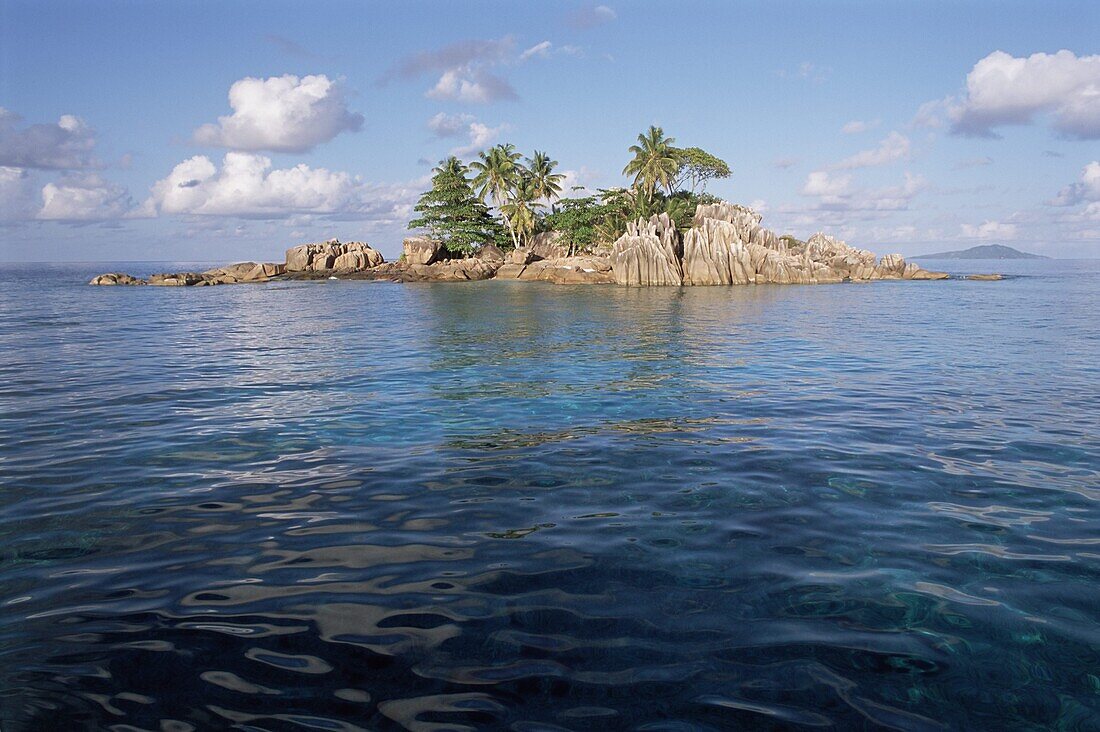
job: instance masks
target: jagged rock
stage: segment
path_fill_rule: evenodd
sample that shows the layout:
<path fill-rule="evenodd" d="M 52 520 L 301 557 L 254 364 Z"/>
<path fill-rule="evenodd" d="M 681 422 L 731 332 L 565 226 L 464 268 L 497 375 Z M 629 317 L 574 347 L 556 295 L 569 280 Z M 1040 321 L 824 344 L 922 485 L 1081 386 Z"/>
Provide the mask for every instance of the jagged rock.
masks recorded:
<path fill-rule="evenodd" d="M 562 242 L 562 233 L 557 231 L 537 233 L 531 240 L 528 248 L 536 259 L 554 259 L 568 257 L 570 253 L 568 245 Z"/>
<path fill-rule="evenodd" d="M 744 241 L 752 237 L 743 236 L 758 226 L 762 220 L 762 216 L 748 207 L 724 202 L 712 204 L 701 204 L 697 206 L 693 219 L 693 226 L 700 226 L 706 218 L 729 222 L 736 226 Z"/>
<path fill-rule="evenodd" d="M 681 263 L 682 249 L 679 235 L 674 224 L 665 213 L 647 219 L 640 219 L 627 225 L 627 232 L 615 242 L 610 258 L 615 280 L 620 285 L 681 285 L 684 278 Z"/>
<path fill-rule="evenodd" d="M 901 278 L 905 272 L 906 266 L 904 258 L 899 254 L 889 254 L 882 257 L 875 269 L 874 277 L 878 279 L 897 279 Z"/>
<path fill-rule="evenodd" d="M 376 266 L 385 262 L 382 254 L 364 242 L 354 242 L 342 243 L 334 239 L 326 242 L 305 244 L 290 248 L 286 252 L 285 270 L 290 272 L 321 271 L 337 268 L 344 269 L 362 269 Z M 355 254 L 357 257 L 342 259 L 342 265 L 336 265 L 337 259 L 346 254 Z"/>
<path fill-rule="evenodd" d="M 735 225 L 724 219 L 705 218 L 688 231 L 683 240 L 683 285 L 716 285 L 749 284 L 757 281 L 750 248 L 757 245 L 746 245 L 742 240 Z"/>
<path fill-rule="evenodd" d="M 124 273 L 106 273 L 95 277 L 88 283 L 91 285 L 100 285 L 104 286 L 125 285 L 129 286 L 136 285 L 146 285 L 146 281 Z"/>
<path fill-rule="evenodd" d="M 442 258 L 444 251 L 443 242 L 424 236 L 417 236 L 404 239 L 403 244 L 403 258 L 406 263 L 412 265 L 428 265 Z"/>

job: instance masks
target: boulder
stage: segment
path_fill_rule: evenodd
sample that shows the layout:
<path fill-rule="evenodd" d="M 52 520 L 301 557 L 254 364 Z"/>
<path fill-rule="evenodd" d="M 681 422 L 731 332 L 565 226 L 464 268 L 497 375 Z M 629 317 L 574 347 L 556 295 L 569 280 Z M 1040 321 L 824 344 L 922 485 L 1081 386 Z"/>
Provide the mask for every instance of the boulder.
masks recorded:
<path fill-rule="evenodd" d="M 310 267 L 310 262 L 313 252 L 312 248 L 319 245 L 313 244 L 303 244 L 286 250 L 285 264 L 286 270 L 290 272 L 307 271 Z"/>
<path fill-rule="evenodd" d="M 117 285 L 146 285 L 146 281 L 124 273 L 106 273 L 95 277 L 88 283 L 92 285 L 112 286 Z"/>
<path fill-rule="evenodd" d="M 349 269 L 365 269 L 384 263 L 383 255 L 365 242 L 354 242 L 342 243 L 334 239 L 326 242 L 304 244 L 288 249 L 286 255 L 285 271 L 293 272 L 314 271 L 323 271 L 336 268 Z M 346 254 L 355 254 L 355 257 L 342 260 L 344 267 L 337 267 L 336 260 Z"/>
<path fill-rule="evenodd" d="M 253 262 L 241 262 L 201 272 L 201 276 L 206 280 L 216 281 L 215 284 L 229 284 L 233 283 L 263 281 L 268 279 L 264 264 Z"/>
<path fill-rule="evenodd" d="M 520 247 L 515 249 L 510 253 L 509 262 L 513 264 L 525 265 L 536 260 L 537 258 L 532 251 L 524 247 Z"/>
<path fill-rule="evenodd" d="M 332 264 L 332 269 L 346 271 L 359 271 L 372 268 L 383 263 L 384 259 L 381 253 L 367 245 L 357 242 L 353 242 L 343 245 L 346 251 L 336 256 Z"/>
<path fill-rule="evenodd" d="M 874 277 L 878 279 L 897 279 L 902 278 L 906 270 L 906 264 L 904 258 L 899 254 L 889 254 L 882 257 L 875 269 L 874 273 Z"/>
<path fill-rule="evenodd" d="M 568 244 L 562 241 L 563 233 L 556 231 L 538 233 L 531 239 L 528 248 L 536 259 L 554 259 L 568 257 L 570 253 Z"/>
<path fill-rule="evenodd" d="M 207 284 L 202 274 L 193 272 L 181 272 L 179 273 L 159 273 L 151 275 L 148 280 L 148 285 L 163 286 L 191 286 L 203 284 Z"/>
<path fill-rule="evenodd" d="M 680 238 L 675 226 L 666 214 L 662 213 L 647 220 L 641 218 L 628 224 L 626 233 L 615 242 L 610 259 L 615 281 L 622 285 L 680 285 L 684 281 L 681 261 L 682 251 Z"/>
<path fill-rule="evenodd" d="M 543 281 L 558 284 L 611 284 L 615 282 L 610 258 L 584 255 L 544 260 L 537 260 L 525 265 L 509 262 L 496 271 L 495 279 L 517 279 L 527 281 Z"/>
<path fill-rule="evenodd" d="M 403 282 L 446 282 L 482 280 L 491 278 L 504 263 L 503 260 L 486 260 L 479 258 L 465 258 L 463 259 L 448 259 L 428 264 L 418 264 L 401 261 L 384 264 L 359 273 L 360 278 L 389 280 Z"/>
<path fill-rule="evenodd" d="M 910 279 L 915 280 L 940 280 L 949 279 L 950 275 L 944 272 L 929 271 L 920 269 L 912 275 Z"/>
<path fill-rule="evenodd" d="M 495 261 L 503 264 L 507 258 L 503 250 L 493 243 L 484 243 L 479 248 L 477 254 L 477 258 L 487 261 Z"/>
<path fill-rule="evenodd" d="M 406 263 L 412 265 L 429 265 L 442 257 L 444 251 L 443 242 L 424 236 L 417 236 L 404 239 L 403 244 L 403 258 Z"/>
<path fill-rule="evenodd" d="M 521 274 L 526 270 L 527 265 L 513 262 L 507 262 L 498 268 L 494 275 L 494 279 L 519 279 Z"/>

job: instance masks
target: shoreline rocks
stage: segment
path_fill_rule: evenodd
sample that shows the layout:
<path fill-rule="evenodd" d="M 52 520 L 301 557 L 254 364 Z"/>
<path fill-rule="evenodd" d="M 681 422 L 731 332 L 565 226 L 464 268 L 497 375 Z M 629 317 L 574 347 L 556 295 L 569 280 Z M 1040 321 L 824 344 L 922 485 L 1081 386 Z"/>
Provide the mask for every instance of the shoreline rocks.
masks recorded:
<path fill-rule="evenodd" d="M 407 282 L 455 282 L 493 279 L 549 282 L 557 284 L 617 284 L 625 286 L 705 286 L 763 284 L 820 284 L 882 280 L 947 280 L 947 273 L 930 272 L 894 253 L 876 259 L 876 255 L 819 232 L 803 242 L 788 236 L 781 237 L 761 226 L 761 215 L 746 207 L 725 202 L 697 206 L 691 228 L 682 233 L 666 213 L 627 223 L 626 232 L 611 246 L 608 254 L 571 255 L 559 232 L 544 232 L 534 236 L 528 246 L 505 252 L 492 243 L 482 244 L 475 257 L 449 258 L 442 241 L 423 236 L 405 238 L 401 260 L 387 263 L 382 254 L 364 242 L 329 241 L 303 244 L 287 249 L 284 263 L 243 262 L 201 272 L 158 273 L 142 279 L 123 273 L 105 273 L 90 280 L 91 285 L 203 286 L 284 280 L 349 279 Z M 967 279 L 1001 279 L 1001 275 L 971 275 Z"/>
<path fill-rule="evenodd" d="M 384 256 L 364 242 L 354 242 L 342 243 L 334 239 L 321 243 L 311 243 L 299 245 L 286 250 L 285 267 L 287 272 L 367 269 L 384 263 Z"/>

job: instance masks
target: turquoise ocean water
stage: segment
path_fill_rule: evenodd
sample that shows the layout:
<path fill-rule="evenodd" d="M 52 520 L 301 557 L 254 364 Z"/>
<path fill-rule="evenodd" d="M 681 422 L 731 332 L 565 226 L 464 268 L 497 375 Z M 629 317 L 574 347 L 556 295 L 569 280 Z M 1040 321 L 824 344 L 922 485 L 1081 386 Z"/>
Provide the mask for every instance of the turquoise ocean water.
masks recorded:
<path fill-rule="evenodd" d="M 82 283 L 107 268 L 146 274 L 171 265 L 5 265 L 0 268 L 0 730 L 367 730 L 1100 729 L 1100 261 L 940 263 L 948 271 L 1008 271 L 1005 282 L 881 282 L 863 285 L 629 289 L 500 283 L 413 285 L 334 281 L 203 288 L 92 288 Z"/>

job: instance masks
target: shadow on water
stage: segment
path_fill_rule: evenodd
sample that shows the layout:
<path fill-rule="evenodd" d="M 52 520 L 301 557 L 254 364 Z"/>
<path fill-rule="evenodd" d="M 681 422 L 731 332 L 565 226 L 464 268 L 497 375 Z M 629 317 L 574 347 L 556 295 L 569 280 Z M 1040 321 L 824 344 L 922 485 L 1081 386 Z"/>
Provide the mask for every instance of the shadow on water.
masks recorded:
<path fill-rule="evenodd" d="M 865 286 L 630 290 L 487 283 L 451 286 L 333 283 L 179 291 L 49 287 L 0 271 L 0 728 L 23 729 L 646 729 L 1089 729 L 1100 712 L 1100 621 L 1097 616 L 1100 396 L 1096 390 L 1100 342 L 1082 318 L 1100 304 L 1097 280 L 1034 277 L 996 283 L 881 283 Z M 54 326 L 26 329 L 23 316 Z"/>

